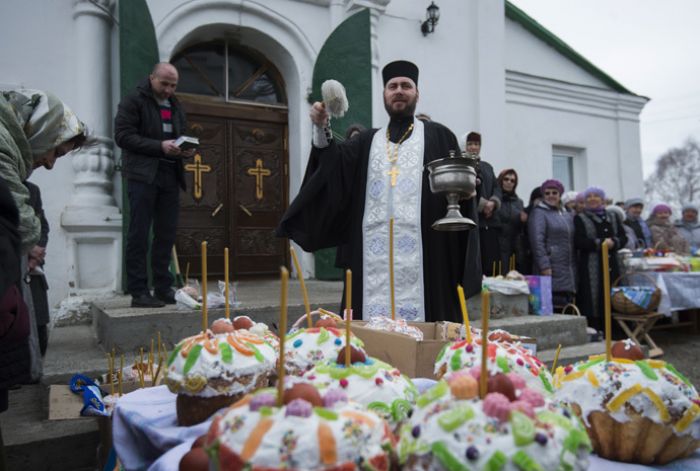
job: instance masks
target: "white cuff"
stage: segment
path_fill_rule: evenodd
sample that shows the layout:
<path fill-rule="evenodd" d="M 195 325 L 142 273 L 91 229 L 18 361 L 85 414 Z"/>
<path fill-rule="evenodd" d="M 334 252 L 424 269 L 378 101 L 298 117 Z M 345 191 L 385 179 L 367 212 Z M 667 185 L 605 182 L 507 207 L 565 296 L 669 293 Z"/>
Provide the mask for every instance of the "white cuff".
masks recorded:
<path fill-rule="evenodd" d="M 313 123 L 312 130 L 312 143 L 314 147 L 319 148 L 324 148 L 329 146 L 332 135 L 331 131 L 329 127 L 322 128 Z"/>

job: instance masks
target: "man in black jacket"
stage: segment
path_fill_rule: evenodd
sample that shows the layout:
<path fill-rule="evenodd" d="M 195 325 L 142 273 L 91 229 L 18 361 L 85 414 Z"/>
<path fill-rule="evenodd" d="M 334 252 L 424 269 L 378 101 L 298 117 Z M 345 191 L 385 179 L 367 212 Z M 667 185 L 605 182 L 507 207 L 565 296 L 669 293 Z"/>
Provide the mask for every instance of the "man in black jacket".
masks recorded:
<path fill-rule="evenodd" d="M 186 126 L 185 114 L 174 94 L 178 80 L 178 73 L 175 67 L 168 63 L 158 63 L 154 68 L 150 76 L 139 84 L 135 91 L 121 100 L 115 120 L 115 142 L 122 148 L 123 172 L 127 179 L 130 216 L 126 253 L 127 290 L 132 296 L 132 307 L 162 307 L 165 303 L 174 305 L 173 277 L 169 270 L 170 257 L 176 234 L 179 205 L 179 188 L 186 189 L 182 157 L 192 157 L 194 149 L 183 151 L 175 144 L 175 140 L 184 133 Z M 148 288 L 146 257 L 151 222 L 154 236 L 151 249 L 151 262 L 154 290 L 153 297 Z"/>

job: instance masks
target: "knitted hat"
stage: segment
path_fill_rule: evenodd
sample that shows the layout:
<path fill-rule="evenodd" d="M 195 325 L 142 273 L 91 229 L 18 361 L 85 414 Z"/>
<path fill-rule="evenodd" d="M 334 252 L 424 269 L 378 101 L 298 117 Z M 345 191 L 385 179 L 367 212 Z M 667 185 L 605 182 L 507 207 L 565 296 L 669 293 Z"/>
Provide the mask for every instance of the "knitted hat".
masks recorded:
<path fill-rule="evenodd" d="M 692 203 L 688 203 L 682 206 L 682 212 L 684 212 L 688 210 L 691 210 L 697 213 L 698 213 L 698 206 Z"/>
<path fill-rule="evenodd" d="M 667 212 L 672 213 L 672 208 L 669 206 L 665 204 L 661 203 L 654 206 L 652 210 L 651 215 L 654 216 L 659 213 L 662 212 Z"/>
<path fill-rule="evenodd" d="M 644 202 L 643 202 L 642 198 L 636 197 L 629 199 L 625 201 L 625 209 L 629 209 L 630 207 L 639 205 L 644 206 Z"/>
<path fill-rule="evenodd" d="M 589 187 L 583 192 L 584 194 L 584 199 L 586 199 L 591 195 L 596 195 L 600 197 L 603 201 L 605 201 L 606 197 L 604 190 L 598 187 Z"/>
<path fill-rule="evenodd" d="M 564 189 L 563 184 L 559 181 L 555 179 L 548 179 L 541 184 L 540 188 L 543 194 L 544 194 L 545 189 L 550 188 L 556 189 L 560 194 L 560 195 L 564 193 Z"/>
<path fill-rule="evenodd" d="M 575 191 L 567 191 L 562 195 L 561 200 L 564 205 L 565 205 L 571 202 L 575 201 L 579 193 Z"/>

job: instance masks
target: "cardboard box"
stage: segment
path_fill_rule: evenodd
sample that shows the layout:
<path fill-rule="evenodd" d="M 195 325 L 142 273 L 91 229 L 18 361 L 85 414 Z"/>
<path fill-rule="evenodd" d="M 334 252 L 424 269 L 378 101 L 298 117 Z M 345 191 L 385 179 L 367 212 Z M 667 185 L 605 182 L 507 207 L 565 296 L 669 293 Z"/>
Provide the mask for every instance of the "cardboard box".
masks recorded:
<path fill-rule="evenodd" d="M 438 323 L 410 322 L 408 324 L 419 328 L 423 333 L 424 337 L 422 341 L 418 341 L 412 337 L 402 334 L 392 332 L 370 329 L 364 326 L 365 321 L 353 321 L 351 328 L 354 334 L 364 342 L 367 353 L 371 356 L 379 359 L 397 368 L 404 374 L 411 378 L 428 378 L 435 379 L 433 372 L 435 359 L 447 341 L 439 337 Z"/>

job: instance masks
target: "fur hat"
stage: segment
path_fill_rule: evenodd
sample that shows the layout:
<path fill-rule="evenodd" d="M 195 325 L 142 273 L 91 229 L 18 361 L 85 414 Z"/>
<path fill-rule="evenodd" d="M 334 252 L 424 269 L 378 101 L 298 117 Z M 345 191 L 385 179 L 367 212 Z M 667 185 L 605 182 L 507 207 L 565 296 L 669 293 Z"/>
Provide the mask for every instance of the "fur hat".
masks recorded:
<path fill-rule="evenodd" d="M 625 201 L 625 209 L 629 209 L 633 206 L 635 206 L 639 205 L 644 206 L 644 202 L 642 198 L 636 197 L 632 197 L 634 198 L 630 198 Z"/>

